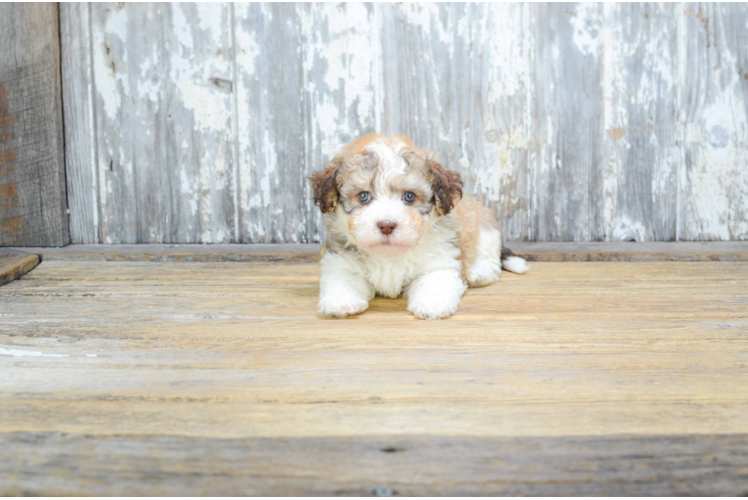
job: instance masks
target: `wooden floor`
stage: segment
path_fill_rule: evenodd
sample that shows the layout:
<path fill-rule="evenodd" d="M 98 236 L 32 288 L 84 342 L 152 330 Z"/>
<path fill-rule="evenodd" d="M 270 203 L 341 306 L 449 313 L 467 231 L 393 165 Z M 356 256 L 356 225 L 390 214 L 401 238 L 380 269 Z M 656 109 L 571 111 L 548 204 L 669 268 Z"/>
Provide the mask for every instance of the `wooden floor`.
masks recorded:
<path fill-rule="evenodd" d="M 404 300 L 375 299 L 365 314 L 337 321 L 317 317 L 318 262 L 102 262 L 45 261 L 27 275 L 0 288 L 0 494 L 67 495 L 181 495 L 188 494 L 323 495 L 523 494 L 744 495 L 748 492 L 748 262 L 536 262 L 525 277 L 505 273 L 498 284 L 468 291 L 456 316 L 432 323 L 409 315 Z"/>

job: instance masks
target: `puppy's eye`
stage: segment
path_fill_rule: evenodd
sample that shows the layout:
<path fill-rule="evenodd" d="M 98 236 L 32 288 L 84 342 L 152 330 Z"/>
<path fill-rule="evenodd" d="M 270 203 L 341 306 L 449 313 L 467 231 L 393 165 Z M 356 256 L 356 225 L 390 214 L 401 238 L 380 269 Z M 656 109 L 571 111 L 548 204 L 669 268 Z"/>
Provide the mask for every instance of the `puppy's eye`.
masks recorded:
<path fill-rule="evenodd" d="M 416 195 L 412 192 L 405 192 L 402 199 L 407 203 L 412 203 L 414 200 L 415 202 Z"/>
<path fill-rule="evenodd" d="M 371 197 L 370 193 L 366 192 L 360 192 L 358 196 L 359 201 L 364 204 L 368 203 L 370 201 Z"/>

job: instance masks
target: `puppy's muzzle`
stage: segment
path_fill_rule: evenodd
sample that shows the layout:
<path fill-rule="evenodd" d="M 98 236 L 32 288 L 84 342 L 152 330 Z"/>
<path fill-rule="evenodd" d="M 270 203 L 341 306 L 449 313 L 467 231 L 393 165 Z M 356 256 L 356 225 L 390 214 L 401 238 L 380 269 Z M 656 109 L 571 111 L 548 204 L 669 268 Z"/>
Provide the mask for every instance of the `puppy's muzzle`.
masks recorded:
<path fill-rule="evenodd" d="M 378 221 L 377 225 L 380 231 L 384 235 L 389 235 L 393 232 L 397 225 L 397 223 L 393 221 Z"/>

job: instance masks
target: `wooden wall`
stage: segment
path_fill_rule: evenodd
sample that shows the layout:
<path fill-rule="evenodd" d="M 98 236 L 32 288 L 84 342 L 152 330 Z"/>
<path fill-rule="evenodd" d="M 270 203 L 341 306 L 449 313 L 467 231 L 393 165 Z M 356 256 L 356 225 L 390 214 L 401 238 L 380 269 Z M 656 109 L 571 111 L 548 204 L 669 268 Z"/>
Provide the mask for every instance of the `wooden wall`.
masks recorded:
<path fill-rule="evenodd" d="M 0 246 L 62 246 L 69 242 L 63 150 L 62 108 L 60 82 L 60 59 L 57 5 L 52 3 L 0 3 Z"/>
<path fill-rule="evenodd" d="M 305 178 L 321 167 L 340 145 L 365 132 L 406 133 L 419 145 L 437 151 L 449 167 L 462 173 L 468 190 L 500 214 L 507 239 L 536 241 L 748 240 L 748 4 L 320 4 L 61 4 L 66 152 L 73 243 L 194 242 L 313 242 L 321 239 L 320 215 L 313 205 Z"/>

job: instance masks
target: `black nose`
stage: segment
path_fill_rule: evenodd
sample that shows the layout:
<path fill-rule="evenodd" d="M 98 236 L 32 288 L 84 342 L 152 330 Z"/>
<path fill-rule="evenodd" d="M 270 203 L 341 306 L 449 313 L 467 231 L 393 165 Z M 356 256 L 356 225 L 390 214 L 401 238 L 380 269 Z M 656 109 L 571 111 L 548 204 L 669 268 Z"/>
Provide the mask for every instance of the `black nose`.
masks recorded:
<path fill-rule="evenodd" d="M 377 224 L 382 234 L 386 235 L 390 235 L 393 232 L 397 225 L 397 223 L 392 221 L 381 221 L 377 223 Z"/>

